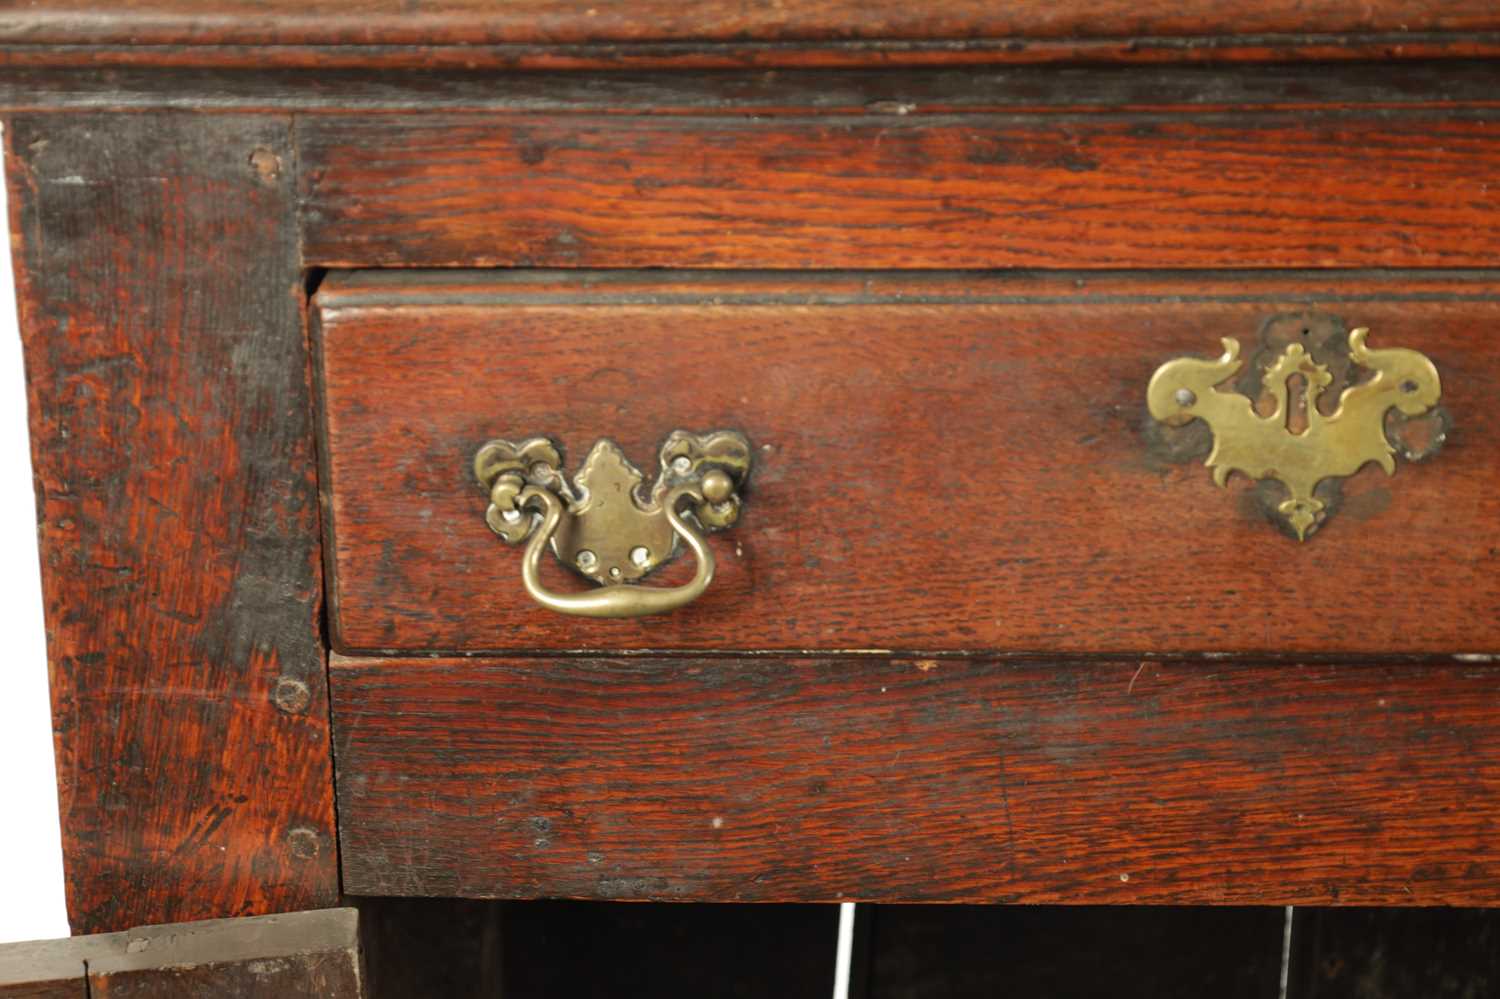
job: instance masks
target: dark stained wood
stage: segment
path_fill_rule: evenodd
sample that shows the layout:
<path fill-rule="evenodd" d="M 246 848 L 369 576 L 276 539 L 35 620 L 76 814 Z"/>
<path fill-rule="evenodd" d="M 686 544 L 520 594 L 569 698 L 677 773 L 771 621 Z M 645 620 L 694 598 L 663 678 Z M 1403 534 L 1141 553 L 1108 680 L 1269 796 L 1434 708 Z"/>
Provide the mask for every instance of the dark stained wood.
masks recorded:
<path fill-rule="evenodd" d="M 350 908 L 164 925 L 68 939 L 0 946 L 0 995 L 8 999 L 294 999 L 360 999 L 364 996 L 355 911 Z"/>
<path fill-rule="evenodd" d="M 1106 999 L 1199 999 L 1206 996 L 1264 999 L 1278 995 L 1284 916 L 1280 908 L 915 906 L 881 905 L 860 907 L 858 915 L 869 920 L 871 973 L 868 999 L 987 999 L 997 996 L 1037 999 L 1059 996 Z"/>
<path fill-rule="evenodd" d="M 25 342 L 70 921 L 76 932 L 111 930 L 136 924 L 327 905 L 337 898 L 320 606 L 312 426 L 291 193 L 289 127 L 283 119 L 160 115 L 11 119 L 6 134 L 21 331 Z"/>
<path fill-rule="evenodd" d="M 406 73 L 347 70 L 99 69 L 0 68 L 0 108 L 71 111 L 183 109 L 199 112 L 447 113 L 793 116 L 903 116 L 982 112 L 1029 115 L 1316 110 L 1440 110 L 1448 112 L 1500 108 L 1500 64 L 1478 61 L 1349 65 L 1270 64 L 1220 68 L 1184 67 L 1033 67 L 870 71 L 519 73 L 450 70 Z"/>
<path fill-rule="evenodd" d="M 1500 665 L 1089 663 L 863 658 L 367 659 L 332 657 L 343 883 L 353 893 L 738 901 L 944 901 L 1118 903 L 1493 905 L 1500 901 L 1500 846 L 1496 839 Z"/>
<path fill-rule="evenodd" d="M 1295 912 L 1289 995 L 1300 999 L 1401 999 L 1408 997 L 1460 997 L 1493 995 L 1500 986 L 1500 912 L 1492 910 L 1416 909 L 1395 910 L 1298 908 Z"/>
<path fill-rule="evenodd" d="M 457 116 L 313 118 L 300 121 L 306 261 L 323 266 L 760 267 L 787 268 L 1486 267 L 1500 254 L 1500 188 L 1489 180 L 1500 168 L 1500 120 L 1486 113 L 1301 113 L 1106 116 L 903 115 L 800 119 Z"/>
<path fill-rule="evenodd" d="M 85 70 L 139 67 L 246 70 L 291 69 L 395 71 L 474 70 L 577 72 L 647 70 L 689 71 L 962 67 L 1098 64 L 1163 65 L 1251 65 L 1277 62 L 1336 63 L 1494 59 L 1500 52 L 1500 32 L 1282 35 L 970 40 L 735 43 L 673 42 L 606 44 L 268 46 L 264 45 L 103 45 L 59 46 L 0 44 L 0 68 L 67 68 Z"/>
<path fill-rule="evenodd" d="M 547 0 L 522 4 L 456 0 L 423 3 L 419 12 L 398 0 L 346 2 L 151 0 L 100 5 L 76 0 L 32 3 L 0 23 L 0 41 L 9 45 L 11 59 L 196 61 L 202 64 L 244 65 L 357 59 L 371 64 L 456 62 L 602 66 L 646 59 L 683 66 L 767 64 L 792 65 L 832 60 L 886 65 L 977 55 L 986 61 L 1315 57 L 1360 50 L 1364 57 L 1411 58 L 1473 48 L 1474 37 L 1500 32 L 1500 16 L 1487 0 L 1195 0 L 1177 3 L 1110 0 L 996 4 L 981 0 L 909 5 L 894 0 L 822 0 L 784 5 L 709 0 L 685 5 L 667 0 L 597 3 L 586 0 Z"/>
<path fill-rule="evenodd" d="M 342 650 L 984 650 L 1079 653 L 1439 654 L 1500 648 L 1500 493 L 1500 339 L 1490 335 L 1500 311 L 1487 276 L 1008 276 L 523 274 L 332 277 L 319 293 L 334 639 Z M 1371 344 L 1417 348 L 1436 360 L 1454 425 L 1440 454 L 1387 477 L 1372 465 L 1345 483 L 1341 508 L 1305 545 L 1279 533 L 1246 481 L 1218 491 L 1202 463 L 1208 439 L 1166 437 L 1145 411 L 1145 386 L 1156 365 L 1178 355 L 1217 356 L 1220 336 L 1239 337 L 1249 357 L 1263 322 L 1277 315 L 1282 326 L 1342 320 L 1374 328 Z M 714 540 L 720 573 L 703 599 L 670 615 L 627 621 L 585 620 L 543 611 L 520 586 L 520 556 L 484 525 L 485 493 L 472 479 L 471 456 L 490 437 L 556 436 L 572 471 L 597 437 L 611 437 L 654 479 L 659 442 L 676 427 L 741 429 L 756 449 L 744 518 Z M 559 589 L 573 580 L 549 555 L 545 571 Z M 662 577 L 666 583 L 689 573 L 685 557 Z"/>
<path fill-rule="evenodd" d="M 533 0 L 525 4 L 475 0 L 428 0 L 417 15 L 401 0 L 364 0 L 360 2 L 275 0 L 116 0 L 105 9 L 84 0 L 35 0 L 0 26 L 0 40 L 30 44 L 269 45 L 584 43 L 681 40 L 692 41 L 1017 38 L 1455 31 L 1500 31 L 1500 13 L 1486 0 L 1190 0 L 1171 3 L 1160 0 L 1063 0 L 1047 5 L 963 0 L 914 5 L 893 0 L 815 0 L 785 7 L 712 0 L 684 5 L 665 0 L 594 3 L 583 0 Z"/>

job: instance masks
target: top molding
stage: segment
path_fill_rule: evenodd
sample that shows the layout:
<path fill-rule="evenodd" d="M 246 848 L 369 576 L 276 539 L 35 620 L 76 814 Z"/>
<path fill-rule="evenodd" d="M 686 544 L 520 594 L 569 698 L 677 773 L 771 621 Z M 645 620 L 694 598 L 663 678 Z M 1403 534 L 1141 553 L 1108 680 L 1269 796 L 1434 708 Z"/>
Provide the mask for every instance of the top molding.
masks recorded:
<path fill-rule="evenodd" d="M 817 66 L 1074 61 L 1136 62 L 1479 56 L 1500 53 L 1500 5 L 1490 0 L 1050 0 L 948 0 L 938 5 L 899 0 L 803 0 L 797 3 L 749 3 L 733 0 L 426 0 L 415 14 L 404 0 L 124 0 L 105 5 L 86 0 L 37 0 L 23 9 L 0 13 L 0 65 L 232 65 L 528 68 Z"/>

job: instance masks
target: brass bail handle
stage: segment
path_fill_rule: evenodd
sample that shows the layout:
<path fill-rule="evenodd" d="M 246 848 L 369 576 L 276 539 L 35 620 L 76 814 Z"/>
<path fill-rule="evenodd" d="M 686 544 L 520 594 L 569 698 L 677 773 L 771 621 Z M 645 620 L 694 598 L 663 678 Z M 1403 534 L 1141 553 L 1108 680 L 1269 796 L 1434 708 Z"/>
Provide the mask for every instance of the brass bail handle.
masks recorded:
<path fill-rule="evenodd" d="M 562 502 L 550 491 L 529 485 L 519 496 L 523 507 L 534 501 L 543 506 L 543 523 L 534 533 L 523 556 L 522 579 L 524 588 L 537 603 L 558 612 L 580 616 L 610 618 L 636 617 L 669 612 L 692 602 L 704 593 L 713 580 L 717 563 L 703 536 L 676 511 L 676 503 L 684 497 L 695 496 L 701 501 L 701 494 L 685 489 L 675 490 L 663 507 L 663 513 L 678 536 L 687 543 L 698 561 L 694 578 L 684 585 L 663 589 L 629 585 L 611 585 L 580 593 L 564 594 L 549 590 L 540 579 L 541 559 L 565 513 Z"/>
<path fill-rule="evenodd" d="M 676 430 L 662 447 L 660 475 L 648 494 L 641 494 L 642 476 L 611 440 L 599 440 L 571 484 L 563 474 L 560 448 L 547 438 L 533 438 L 514 444 L 505 440 L 490 441 L 475 454 L 475 474 L 491 495 L 485 521 L 508 544 L 528 543 L 522 561 L 522 582 L 527 593 L 540 605 L 561 613 L 597 618 L 622 618 L 667 613 L 700 598 L 714 579 L 716 562 L 703 534 L 732 525 L 738 517 L 741 501 L 738 491 L 749 472 L 750 448 L 743 436 L 726 430 L 701 435 Z M 541 583 L 541 560 L 548 547 L 564 565 L 599 584 L 597 589 L 574 593 L 558 593 Z M 662 589 L 634 584 L 674 556 L 683 544 L 697 560 L 693 578 L 683 585 Z"/>

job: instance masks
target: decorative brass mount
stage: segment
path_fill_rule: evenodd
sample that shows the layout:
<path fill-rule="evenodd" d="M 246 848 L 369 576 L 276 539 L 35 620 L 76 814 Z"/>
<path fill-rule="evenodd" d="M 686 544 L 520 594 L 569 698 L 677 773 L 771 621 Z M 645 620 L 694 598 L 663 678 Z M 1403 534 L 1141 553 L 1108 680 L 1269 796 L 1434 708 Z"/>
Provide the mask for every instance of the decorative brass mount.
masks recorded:
<path fill-rule="evenodd" d="M 1305 540 L 1329 514 L 1327 501 L 1315 493 L 1322 482 L 1350 476 L 1371 461 L 1380 465 L 1388 475 L 1395 474 L 1394 447 L 1386 435 L 1386 416 L 1393 408 L 1408 417 L 1425 413 L 1437 404 L 1441 392 L 1438 371 L 1426 356 L 1411 349 L 1374 349 L 1367 346 L 1367 328 L 1357 328 L 1347 335 L 1347 355 L 1335 336 L 1325 336 L 1309 347 L 1298 341 L 1275 343 L 1269 337 L 1251 372 L 1259 372 L 1258 384 L 1248 377 L 1236 383 L 1240 391 L 1219 390 L 1241 370 L 1240 345 L 1234 338 L 1223 338 L 1224 353 L 1219 359 L 1177 358 L 1158 367 L 1147 388 L 1148 408 L 1154 418 L 1172 427 L 1203 419 L 1213 434 L 1213 448 L 1207 459 L 1215 483 L 1222 487 L 1235 470 L 1255 480 L 1279 480 L 1287 493 L 1275 509 L 1299 540 Z M 1325 414 L 1318 404 L 1323 394 L 1335 381 L 1334 367 L 1344 386 L 1331 413 Z M 1258 393 L 1262 406 L 1271 405 L 1269 415 L 1262 415 L 1250 393 Z M 1356 381 L 1351 363 L 1370 375 Z M 1314 331 L 1303 325 L 1301 338 Z"/>
<path fill-rule="evenodd" d="M 522 564 L 523 585 L 536 602 L 559 612 L 592 617 L 630 617 L 667 612 L 697 599 L 712 581 L 716 563 L 702 533 L 728 527 L 738 519 L 741 503 L 738 492 L 749 473 L 751 451 L 744 436 L 728 430 L 698 435 L 680 429 L 670 435 L 660 451 L 660 473 L 648 496 L 641 496 L 642 475 L 611 440 L 597 440 L 571 484 L 562 473 L 561 450 L 551 439 L 536 437 L 517 443 L 492 439 L 474 457 L 474 472 L 491 497 L 485 520 L 496 534 L 513 546 L 530 538 Z M 693 580 L 679 587 L 656 589 L 631 585 L 674 556 L 680 538 L 695 554 L 698 563 Z M 549 591 L 540 580 L 540 554 L 549 544 L 559 561 L 602 586 L 576 595 Z"/>

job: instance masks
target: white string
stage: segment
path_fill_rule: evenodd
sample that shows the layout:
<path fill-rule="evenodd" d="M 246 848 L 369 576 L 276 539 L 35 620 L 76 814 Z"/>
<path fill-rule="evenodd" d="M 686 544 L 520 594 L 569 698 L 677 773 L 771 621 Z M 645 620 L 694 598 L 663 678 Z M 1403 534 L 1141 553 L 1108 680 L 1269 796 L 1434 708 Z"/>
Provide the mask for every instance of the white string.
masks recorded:
<path fill-rule="evenodd" d="M 854 903 L 841 903 L 839 908 L 838 932 L 837 937 L 833 999 L 849 999 L 850 982 L 854 929 L 855 907 Z"/>

